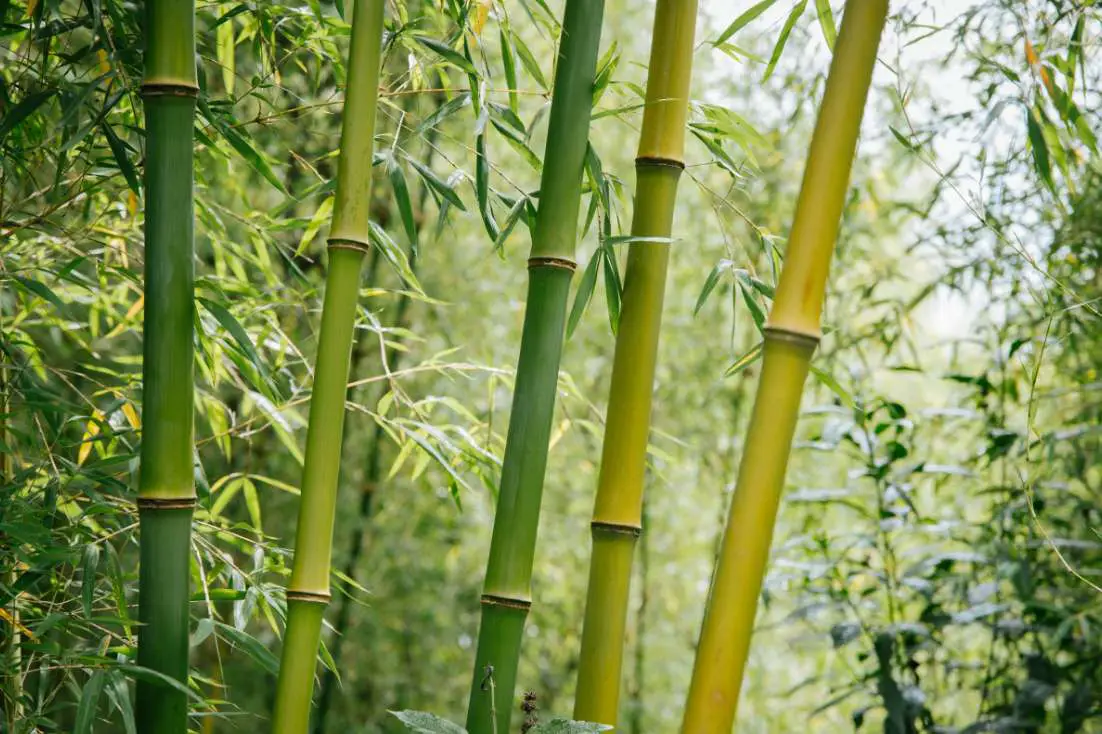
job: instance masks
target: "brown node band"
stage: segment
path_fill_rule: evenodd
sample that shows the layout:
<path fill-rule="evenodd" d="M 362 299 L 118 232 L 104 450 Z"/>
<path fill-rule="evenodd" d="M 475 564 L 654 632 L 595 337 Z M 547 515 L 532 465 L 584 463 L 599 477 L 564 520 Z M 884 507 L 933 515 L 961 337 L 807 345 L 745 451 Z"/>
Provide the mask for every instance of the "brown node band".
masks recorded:
<path fill-rule="evenodd" d="M 660 157 L 640 156 L 635 159 L 635 164 L 637 168 L 646 167 L 664 167 L 677 169 L 679 171 L 683 170 L 685 166 L 684 162 L 676 159 Z"/>
<path fill-rule="evenodd" d="M 198 87 L 194 85 L 185 83 L 177 83 L 154 82 L 141 84 L 141 93 L 143 97 L 165 96 L 188 97 L 193 98 L 198 96 Z"/>
<path fill-rule="evenodd" d="M 327 249 L 343 249 L 357 251 L 364 253 L 370 253 L 372 247 L 370 242 L 364 241 L 354 240 L 343 238 L 331 238 L 327 240 Z"/>
<path fill-rule="evenodd" d="M 562 269 L 572 272 L 576 271 L 577 265 L 574 261 L 568 259 L 555 257 L 536 256 L 528 258 L 528 269 L 542 268 L 544 267 Z"/>
<path fill-rule="evenodd" d="M 642 534 L 642 528 L 637 525 L 633 525 L 622 523 L 618 523 L 598 521 L 591 521 L 591 529 L 594 531 L 600 531 L 629 536 L 637 538 Z"/>
<path fill-rule="evenodd" d="M 193 509 L 196 505 L 196 500 L 194 497 L 186 498 L 169 498 L 147 497 L 138 497 L 136 503 L 139 510 L 158 510 Z"/>
<path fill-rule="evenodd" d="M 808 348 L 814 350 L 817 346 L 821 339 L 820 335 L 773 326 L 767 326 L 763 327 L 763 332 L 766 338 L 790 343 L 796 346 Z"/>
<path fill-rule="evenodd" d="M 323 592 L 316 592 L 288 589 L 285 593 L 286 601 L 298 601 L 317 604 L 328 605 L 331 599 L 331 594 Z"/>
<path fill-rule="evenodd" d="M 531 607 L 531 601 L 489 594 L 483 594 L 480 599 L 480 604 L 488 606 L 500 606 L 524 611 L 528 611 Z"/>

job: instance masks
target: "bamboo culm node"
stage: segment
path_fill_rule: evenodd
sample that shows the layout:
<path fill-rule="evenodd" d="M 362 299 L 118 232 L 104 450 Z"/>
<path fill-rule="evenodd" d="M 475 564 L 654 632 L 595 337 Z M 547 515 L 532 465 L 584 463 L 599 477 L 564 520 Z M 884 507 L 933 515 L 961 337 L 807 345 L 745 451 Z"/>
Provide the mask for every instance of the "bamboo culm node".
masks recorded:
<path fill-rule="evenodd" d="M 735 723 L 739 696 L 750 648 L 757 605 L 766 569 L 804 386 L 820 335 L 820 322 L 831 256 L 837 235 L 862 118 L 888 8 L 888 0 L 848 0 L 845 10 L 811 143 L 782 271 L 764 333 L 763 364 L 703 624 L 681 728 L 682 734 L 730 734 Z"/>

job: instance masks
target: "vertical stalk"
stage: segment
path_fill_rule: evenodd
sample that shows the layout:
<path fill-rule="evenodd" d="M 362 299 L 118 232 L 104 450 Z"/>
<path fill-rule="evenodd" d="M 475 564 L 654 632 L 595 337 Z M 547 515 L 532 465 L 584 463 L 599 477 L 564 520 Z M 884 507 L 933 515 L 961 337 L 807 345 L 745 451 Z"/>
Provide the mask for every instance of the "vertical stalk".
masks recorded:
<path fill-rule="evenodd" d="M 370 246 L 369 216 L 373 145 L 383 29 L 384 0 L 355 0 L 346 97 L 344 108 L 333 217 L 328 242 L 329 260 L 310 408 L 292 574 L 286 593 L 288 614 L 275 702 L 272 731 L 278 734 L 305 734 L 308 727 L 315 669 L 324 611 L 330 599 L 329 581 L 345 403 L 362 262 Z"/>
<path fill-rule="evenodd" d="M 147 47 L 142 91 L 146 115 L 145 218 L 145 276 L 141 463 L 138 500 L 140 541 L 138 663 L 186 685 L 188 673 L 189 575 L 190 531 L 195 498 L 193 474 L 193 278 L 193 126 L 197 91 L 194 40 L 194 2 L 183 0 L 151 0 L 146 3 Z M 140 734 L 184 734 L 187 730 L 187 699 L 180 690 L 143 676 L 136 684 L 136 723 Z"/>
<path fill-rule="evenodd" d="M 0 647 L 3 651 L 3 668 L 7 671 L 2 686 L 4 716 L 8 732 L 16 733 L 16 724 L 23 718 L 22 703 L 23 694 L 22 663 L 22 643 L 17 593 L 13 593 L 7 626 L 11 628 Z M 11 420 L 11 382 L 8 374 L 10 358 L 8 344 L 0 341 L 0 444 L 8 448 L 0 454 L 0 480 L 14 497 L 14 459 L 12 443 L 8 427 Z M 19 575 L 13 561 L 12 567 L 4 580 L 5 585 L 13 589 Z M 0 311 L 0 324 L 3 320 L 3 315 Z"/>
<path fill-rule="evenodd" d="M 383 449 L 387 435 L 382 423 L 375 422 L 368 448 L 368 457 L 363 486 L 361 490 L 357 520 L 348 543 L 348 551 L 342 571 L 349 578 L 354 576 L 364 549 L 364 538 L 374 510 L 375 495 L 383 478 Z M 316 716 L 312 728 L 313 734 L 323 734 L 337 681 L 333 671 L 326 670 L 321 677 Z M 349 618 L 353 605 L 350 597 L 346 595 L 340 600 L 333 626 L 339 636 L 335 637 L 329 649 L 334 667 L 339 667 Z M 397 328 L 408 328 L 412 298 L 408 292 L 403 292 L 398 301 L 394 322 Z M 435 144 L 439 134 L 439 128 L 434 126 L 425 133 L 424 142 L 428 149 L 421 163 L 427 169 L 431 169 L 436 150 Z M 418 193 L 415 228 L 419 233 L 425 220 L 424 212 L 429 193 L 429 185 L 422 183 Z M 391 372 L 398 370 L 403 360 L 404 350 L 396 346 L 386 350 L 386 363 Z M 418 251 L 411 245 L 409 256 L 409 270 L 416 276 L 419 262 Z M 377 249 L 373 255 L 368 271 L 368 281 L 373 281 L 373 272 L 379 261 Z M 433 111 L 438 110 L 446 100 L 443 94 L 437 96 Z M 379 399 L 390 387 L 385 382 L 380 389 Z"/>
<path fill-rule="evenodd" d="M 576 719 L 616 725 L 619 706 L 623 655 L 634 548 L 642 529 L 642 505 L 654 381 L 669 251 L 669 243 L 633 242 L 630 247 L 626 268 L 620 325 L 616 343 L 600 475 L 591 528 L 593 543 L 574 715 Z M 633 236 L 670 238 L 678 181 L 682 170 L 697 4 L 696 0 L 659 0 L 656 7 L 643 123 L 636 165 L 637 188 L 632 227 Z"/>
<path fill-rule="evenodd" d="M 481 607 L 482 614 L 466 724 L 470 734 L 507 733 L 513 708 L 517 668 L 524 625 L 531 602 L 531 581 L 539 515 L 555 401 L 569 287 L 573 272 L 581 189 L 603 12 L 604 0 L 566 0 L 535 228 L 530 258 L 527 302 L 499 492 Z"/>
<path fill-rule="evenodd" d="M 820 320 L 830 260 L 837 233 L 880 37 L 886 18 L 889 0 L 850 0 L 847 4 L 809 152 L 784 266 L 766 329 L 762 371 L 704 622 L 682 725 L 682 734 L 728 734 L 733 726 L 761 588 L 804 383 L 812 356 L 820 337 Z"/>

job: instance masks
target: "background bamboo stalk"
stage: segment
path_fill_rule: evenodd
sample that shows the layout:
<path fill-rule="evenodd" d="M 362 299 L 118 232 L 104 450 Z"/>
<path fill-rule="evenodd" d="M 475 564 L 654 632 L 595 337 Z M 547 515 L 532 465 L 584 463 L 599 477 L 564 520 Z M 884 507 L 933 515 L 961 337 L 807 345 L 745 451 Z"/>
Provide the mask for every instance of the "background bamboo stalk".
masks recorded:
<path fill-rule="evenodd" d="M 315 668 L 324 612 L 330 598 L 329 580 L 346 396 L 361 271 L 365 253 L 371 248 L 369 221 L 373 147 L 383 29 L 384 0 L 357 0 L 354 7 L 347 89 L 343 115 L 333 218 L 328 242 L 329 260 L 310 409 L 292 575 L 287 591 L 288 615 L 273 717 L 273 732 L 280 734 L 305 734 L 308 727 Z"/>
<path fill-rule="evenodd" d="M 194 3 L 175 0 L 152 0 L 146 4 L 147 46 L 142 90 L 146 117 L 145 207 L 145 275 L 141 462 L 138 499 L 140 534 L 138 664 L 186 685 L 188 675 L 189 567 L 191 521 L 195 500 L 193 464 L 193 335 L 194 313 L 193 286 L 193 127 L 197 91 L 194 43 Z M 136 725 L 141 734 L 184 734 L 187 730 L 187 700 L 184 692 L 143 675 L 136 684 Z"/>
<path fill-rule="evenodd" d="M 617 720 L 634 548 L 642 529 L 642 507 L 653 390 L 670 244 L 663 242 L 632 242 L 626 268 L 619 331 L 617 335 L 602 458 L 592 525 L 593 543 L 574 714 L 575 719 L 615 725 Z M 697 6 L 696 0 L 659 0 L 656 6 L 642 132 L 636 161 L 637 189 L 631 233 L 636 237 L 670 238 L 678 183 L 682 169 Z"/>
<path fill-rule="evenodd" d="M 682 727 L 683 734 L 729 734 L 733 725 L 753 628 L 754 617 L 766 566 L 804 383 L 811 358 L 820 337 L 819 325 L 831 255 L 837 234 L 865 104 L 888 7 L 888 0 L 851 0 L 847 3 L 809 153 L 782 273 L 765 333 L 763 366 L 698 649 Z"/>
<path fill-rule="evenodd" d="M 539 515 L 555 401 L 570 282 L 575 265 L 574 258 L 581 190 L 604 5 L 603 0 L 567 0 L 556 68 L 538 210 L 529 265 L 529 283 L 511 413 L 481 609 L 481 621 L 466 724 L 470 734 L 507 733 L 513 709 L 516 674 L 524 625 L 531 602 L 531 581 Z"/>

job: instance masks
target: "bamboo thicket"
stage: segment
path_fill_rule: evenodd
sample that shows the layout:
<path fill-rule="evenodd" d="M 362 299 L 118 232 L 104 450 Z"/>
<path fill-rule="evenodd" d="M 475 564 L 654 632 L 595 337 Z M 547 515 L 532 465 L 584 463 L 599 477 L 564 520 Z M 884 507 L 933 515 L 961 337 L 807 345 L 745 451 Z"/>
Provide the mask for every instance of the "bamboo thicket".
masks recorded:
<path fill-rule="evenodd" d="M 291 580 L 286 591 L 288 612 L 272 726 L 275 734 L 305 734 L 308 726 L 316 663 L 324 611 L 330 599 L 329 582 L 345 404 L 357 304 L 363 259 L 371 247 L 369 217 L 373 146 L 383 29 L 384 0 L 356 0 L 352 20 L 351 45 L 333 214 L 328 243 L 329 260 L 311 399 Z"/>
<path fill-rule="evenodd" d="M 142 87 L 146 124 L 142 432 L 138 502 L 140 533 L 138 664 L 186 685 L 188 670 L 190 528 L 195 503 L 193 447 L 193 308 L 193 128 L 197 91 L 194 37 L 194 3 L 189 0 L 152 0 L 146 3 L 146 39 L 145 75 Z M 184 691 L 144 675 L 136 683 L 136 723 L 139 734 L 184 734 L 187 730 L 187 700 Z"/>
<path fill-rule="evenodd" d="M 620 321 L 616 343 L 600 473 L 592 525 L 592 553 L 574 712 L 575 719 L 613 725 L 617 723 L 625 632 L 634 549 L 642 528 L 643 493 L 655 371 L 677 187 L 682 169 L 697 6 L 696 0 L 657 0 L 641 137 L 636 160 L 637 187 L 631 235 L 649 240 L 631 243 L 626 267 Z"/>
<path fill-rule="evenodd" d="M 804 384 L 811 358 L 820 338 L 820 322 L 827 277 L 880 38 L 888 8 L 888 0 L 848 0 L 812 140 L 782 272 L 766 328 L 762 371 L 698 648 L 682 729 L 683 734 L 729 734 L 733 726 L 760 592 Z"/>
<path fill-rule="evenodd" d="M 580 199 L 603 11 L 603 0 L 567 0 L 557 61 L 539 201 L 529 262 L 529 283 L 513 399 L 485 582 L 481 602 L 481 621 L 466 726 L 471 734 L 507 733 L 513 708 L 517 667 L 525 621 L 531 605 L 530 588 L 538 524 L 564 332 L 568 294 L 573 271 Z"/>

